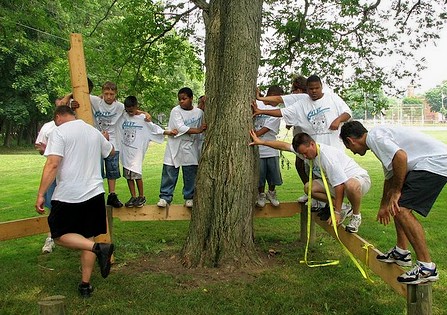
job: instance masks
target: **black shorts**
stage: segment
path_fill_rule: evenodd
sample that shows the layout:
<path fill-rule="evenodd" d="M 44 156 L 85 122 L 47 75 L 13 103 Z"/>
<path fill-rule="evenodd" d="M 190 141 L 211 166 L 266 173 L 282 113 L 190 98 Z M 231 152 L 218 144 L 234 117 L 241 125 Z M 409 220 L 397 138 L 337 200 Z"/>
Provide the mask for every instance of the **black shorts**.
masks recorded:
<path fill-rule="evenodd" d="M 401 206 L 415 211 L 426 218 L 437 198 L 447 181 L 447 177 L 442 176 L 437 174 L 425 171 L 409 171 L 406 177 L 403 185 L 399 202 L 399 206 Z"/>
<path fill-rule="evenodd" d="M 106 211 L 104 197 L 104 192 L 86 201 L 79 203 L 68 203 L 55 200 L 52 201 L 52 210 L 49 215 L 48 220 L 52 238 L 57 238 L 68 233 L 74 233 L 82 235 L 87 238 L 93 237 L 102 234 L 106 233 L 107 229 L 106 220 Z"/>

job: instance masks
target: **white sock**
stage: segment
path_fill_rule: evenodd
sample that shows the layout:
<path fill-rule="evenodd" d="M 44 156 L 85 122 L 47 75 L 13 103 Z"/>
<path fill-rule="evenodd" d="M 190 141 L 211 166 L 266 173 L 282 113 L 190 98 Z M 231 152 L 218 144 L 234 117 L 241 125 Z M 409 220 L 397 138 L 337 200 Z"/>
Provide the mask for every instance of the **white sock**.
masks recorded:
<path fill-rule="evenodd" d="M 424 262 L 418 261 L 418 264 L 424 266 L 426 268 L 431 269 L 435 269 L 436 266 L 435 265 L 433 262 Z"/>
<path fill-rule="evenodd" d="M 409 250 L 405 249 L 402 249 L 396 245 L 395 248 L 397 252 L 401 254 L 405 254 L 409 253 Z"/>

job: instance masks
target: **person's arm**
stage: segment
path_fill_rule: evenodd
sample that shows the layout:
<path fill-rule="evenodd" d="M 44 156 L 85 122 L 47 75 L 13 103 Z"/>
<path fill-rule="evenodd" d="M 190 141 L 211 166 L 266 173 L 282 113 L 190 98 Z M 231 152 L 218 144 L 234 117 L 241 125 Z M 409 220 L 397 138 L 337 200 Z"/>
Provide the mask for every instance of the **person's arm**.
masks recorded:
<path fill-rule="evenodd" d="M 172 129 L 174 130 L 165 130 L 163 131 L 163 135 L 172 136 L 174 136 L 178 134 L 178 130 L 176 129 Z"/>
<path fill-rule="evenodd" d="M 54 182 L 62 157 L 57 155 L 49 155 L 43 169 L 40 185 L 38 191 L 35 207 L 36 211 L 40 214 L 44 214 L 44 201 L 45 203 L 44 194 L 48 189 L 50 185 Z"/>
<path fill-rule="evenodd" d="M 387 206 L 389 202 L 389 193 L 391 185 L 391 180 L 389 179 L 385 179 L 384 181 L 382 197 L 379 210 L 376 219 L 378 221 L 382 224 L 386 225 L 390 223 L 391 217 Z"/>
<path fill-rule="evenodd" d="M 256 131 L 255 132 L 258 137 L 262 136 L 263 135 L 269 131 L 270 129 L 266 127 L 262 127 L 262 128 Z"/>
<path fill-rule="evenodd" d="M 291 144 L 281 141 L 267 141 L 259 138 L 254 130 L 250 130 L 250 134 L 252 138 L 253 142 L 252 142 L 248 145 L 252 146 L 257 145 L 261 145 L 268 146 L 272 148 L 284 151 L 288 151 L 293 152 L 291 149 Z"/>
<path fill-rule="evenodd" d="M 189 128 L 189 130 L 185 133 L 188 134 L 199 134 L 201 133 L 207 129 L 207 125 L 205 123 L 200 126 L 196 128 Z"/>
<path fill-rule="evenodd" d="M 272 110 L 268 109 L 268 110 L 259 109 L 256 103 L 256 101 L 253 101 L 251 106 L 252 106 L 253 117 L 254 116 L 255 116 L 263 114 L 275 117 L 282 117 L 282 114 L 280 109 L 276 109 Z"/>
<path fill-rule="evenodd" d="M 343 113 L 335 119 L 331 124 L 329 128 L 331 130 L 338 130 L 339 127 L 341 123 L 348 121 L 351 117 L 352 116 L 348 113 Z"/>
<path fill-rule="evenodd" d="M 46 144 L 42 142 L 38 142 L 40 143 L 35 143 L 34 148 L 38 151 L 40 155 L 43 155 L 45 151 L 46 147 Z"/>
<path fill-rule="evenodd" d="M 257 89 L 256 94 L 256 99 L 260 101 L 271 102 L 279 103 L 283 103 L 283 100 L 281 96 L 280 95 L 270 96 L 261 96 L 259 89 Z"/>
<path fill-rule="evenodd" d="M 136 115 L 144 114 L 145 116 L 145 121 L 147 122 L 151 122 L 152 120 L 152 118 L 150 114 L 144 111 L 138 110 L 137 109 Z"/>
<path fill-rule="evenodd" d="M 398 203 L 401 195 L 401 191 L 407 174 L 407 156 L 406 152 L 402 150 L 398 150 L 395 154 L 392 161 L 393 176 L 392 177 L 391 186 L 388 193 L 389 195 L 388 210 L 392 216 L 396 215 L 400 210 Z"/>

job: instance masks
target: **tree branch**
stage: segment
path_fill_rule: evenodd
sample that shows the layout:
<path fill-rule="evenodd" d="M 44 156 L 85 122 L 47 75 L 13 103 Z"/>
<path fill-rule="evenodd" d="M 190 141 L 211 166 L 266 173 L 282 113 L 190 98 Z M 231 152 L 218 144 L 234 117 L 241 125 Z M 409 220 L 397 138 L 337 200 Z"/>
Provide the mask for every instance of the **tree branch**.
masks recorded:
<path fill-rule="evenodd" d="M 94 35 L 93 34 L 96 30 L 102 21 L 104 21 L 108 16 L 111 10 L 115 4 L 118 0 L 114 0 L 110 6 L 109 7 L 106 13 L 103 18 L 99 20 L 97 24 L 95 26 L 91 33 L 88 35 L 90 36 Z"/>
<path fill-rule="evenodd" d="M 404 22 L 403 21 L 403 26 L 405 26 L 406 25 L 408 20 L 410 17 L 410 16 L 414 10 L 415 10 L 417 6 L 421 5 L 421 1 L 419 0 L 413 5 L 413 6 L 408 13 L 406 18 Z"/>
<path fill-rule="evenodd" d="M 204 0 L 191 0 L 196 6 L 206 12 L 210 11 L 209 10 L 209 3 Z"/>

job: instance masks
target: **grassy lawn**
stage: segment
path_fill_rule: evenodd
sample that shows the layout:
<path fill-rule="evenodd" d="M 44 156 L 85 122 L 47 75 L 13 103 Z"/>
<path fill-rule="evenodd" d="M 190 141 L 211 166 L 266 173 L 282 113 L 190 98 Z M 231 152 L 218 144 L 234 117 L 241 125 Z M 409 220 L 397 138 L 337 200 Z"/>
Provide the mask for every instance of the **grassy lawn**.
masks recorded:
<path fill-rule="evenodd" d="M 395 293 L 377 277 L 371 274 L 374 284 L 365 280 L 335 240 L 317 227 L 317 242 L 311 249 L 309 258 L 313 260 L 340 259 L 340 264 L 332 267 L 310 268 L 299 263 L 304 254 L 304 244 L 299 241 L 299 217 L 279 219 L 256 219 L 255 224 L 255 239 L 263 265 L 235 271 L 216 269 L 185 270 L 178 261 L 178 253 L 187 234 L 188 222 L 128 222 L 114 221 L 114 241 L 117 246 L 114 265 L 110 276 L 104 281 L 96 270 L 91 280 L 95 290 L 91 299 L 83 300 L 78 297 L 76 288 L 80 277 L 79 253 L 59 247 L 51 254 L 41 255 L 40 250 L 46 235 L 41 235 L 0 242 L 0 288 L 0 314 L 34 314 L 38 312 L 37 301 L 51 295 L 66 295 L 67 312 L 71 314 L 388 314 L 406 314 L 406 300 Z M 0 188 L 0 222 L 35 216 L 34 204 L 42 169 L 45 159 L 36 152 L 21 150 L 19 154 L 2 149 L 0 153 L 0 171 L 2 178 Z M 354 157 L 369 172 L 372 179 L 372 189 L 364 198 L 362 209 L 363 222 L 359 234 L 380 250 L 385 251 L 395 244 L 395 232 L 393 226 L 380 226 L 375 219 L 381 196 L 383 175 L 379 161 L 369 152 L 366 157 Z M 445 222 L 445 203 L 447 192 L 445 188 L 428 218 L 421 218 L 433 260 L 437 263 L 441 279 L 433 285 L 433 314 L 445 314 L 447 307 L 447 265 L 444 261 L 446 230 L 441 222 Z M 146 197 L 149 204 L 155 204 L 158 200 L 164 145 L 151 144 L 144 165 L 144 178 Z M 285 153 L 292 166 L 282 170 L 284 185 L 278 188 L 279 201 L 295 201 L 302 193 L 302 186 L 294 169 L 294 155 Z M 129 195 L 125 179 L 117 181 L 117 191 L 122 201 L 127 201 Z M 429 131 L 431 135 L 447 143 L 447 133 L 443 131 Z M 182 182 L 180 178 L 173 203 L 183 203 L 181 193 Z M 278 254 L 269 257 L 269 249 L 274 249 Z"/>

